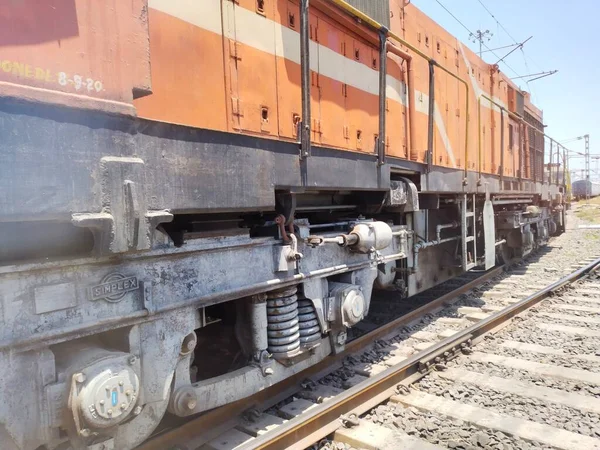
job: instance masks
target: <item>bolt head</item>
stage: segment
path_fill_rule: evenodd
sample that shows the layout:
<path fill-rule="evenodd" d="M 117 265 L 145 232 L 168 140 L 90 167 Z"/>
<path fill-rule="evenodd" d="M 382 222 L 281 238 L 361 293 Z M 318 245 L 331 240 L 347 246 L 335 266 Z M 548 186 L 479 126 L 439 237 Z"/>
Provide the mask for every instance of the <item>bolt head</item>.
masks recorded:
<path fill-rule="evenodd" d="M 189 410 L 194 410 L 197 404 L 197 403 L 196 399 L 192 399 L 192 398 L 188 400 L 187 399 L 186 406 Z"/>
<path fill-rule="evenodd" d="M 86 379 L 86 376 L 82 373 L 78 373 L 74 375 L 75 381 L 78 383 L 84 383 Z"/>
<path fill-rule="evenodd" d="M 107 411 L 107 415 L 112 416 L 113 412 L 112 409 L 108 409 Z"/>
<path fill-rule="evenodd" d="M 123 381 L 119 381 L 118 385 L 119 383 L 119 386 L 123 386 L 124 384 L 124 382 Z"/>
<path fill-rule="evenodd" d="M 79 431 L 79 434 L 84 437 L 89 437 L 91 435 L 91 431 L 88 429 L 84 428 Z"/>
<path fill-rule="evenodd" d="M 121 410 L 125 410 L 127 407 L 128 406 L 124 403 L 123 402 L 120 406 L 120 407 Z"/>
<path fill-rule="evenodd" d="M 104 400 L 100 400 L 99 403 L 100 405 L 104 405 L 105 403 L 105 401 Z"/>
<path fill-rule="evenodd" d="M 142 407 L 141 406 L 137 406 L 133 411 L 134 416 L 135 415 L 139 415 L 142 411 Z"/>
<path fill-rule="evenodd" d="M 274 374 L 274 370 L 273 369 L 269 367 L 264 370 L 264 374 L 267 375 L 272 375 Z"/>

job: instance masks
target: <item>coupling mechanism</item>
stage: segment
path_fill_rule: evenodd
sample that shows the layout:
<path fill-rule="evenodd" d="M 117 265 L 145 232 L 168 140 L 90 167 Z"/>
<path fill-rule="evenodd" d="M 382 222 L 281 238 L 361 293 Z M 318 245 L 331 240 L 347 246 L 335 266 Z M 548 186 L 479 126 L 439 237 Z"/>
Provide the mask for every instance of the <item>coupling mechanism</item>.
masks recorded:
<path fill-rule="evenodd" d="M 331 243 L 344 247 L 348 247 L 357 252 L 362 253 L 368 253 L 372 251 L 385 249 L 391 244 L 393 235 L 391 227 L 385 222 L 378 221 L 374 222 L 362 222 L 355 225 L 350 233 L 332 237 L 314 236 L 310 236 L 306 238 L 306 243 L 313 247 Z"/>

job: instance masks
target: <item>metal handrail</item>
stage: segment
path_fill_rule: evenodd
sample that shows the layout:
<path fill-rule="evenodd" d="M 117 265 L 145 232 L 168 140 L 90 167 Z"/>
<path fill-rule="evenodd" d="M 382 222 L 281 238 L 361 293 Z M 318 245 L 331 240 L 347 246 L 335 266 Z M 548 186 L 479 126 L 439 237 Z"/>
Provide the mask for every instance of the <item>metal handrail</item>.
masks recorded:
<path fill-rule="evenodd" d="M 343 0 L 328 0 L 349 14 L 380 33 L 380 38 L 385 37 L 397 42 L 428 62 L 432 66 L 438 68 L 457 80 L 465 86 L 466 93 L 465 102 L 466 109 L 465 126 L 465 182 L 468 169 L 468 153 L 469 107 L 470 89 L 466 81 L 448 69 L 390 30 L 384 25 L 371 18 Z M 381 111 L 381 105 L 385 105 L 386 94 L 385 85 L 381 80 L 385 80 L 385 76 L 380 75 L 380 86 L 379 90 L 380 104 L 378 160 L 379 164 L 384 163 L 385 153 L 385 110 Z M 303 33 L 308 37 L 308 25 L 301 22 L 301 47 L 303 42 L 307 49 L 301 49 L 301 59 L 302 71 L 304 75 L 309 74 L 308 45 L 303 37 Z M 409 85 L 409 119 L 411 126 L 414 122 L 414 111 L 411 116 L 411 105 L 415 101 L 410 97 L 414 97 L 411 92 L 415 87 Z M 300 5 L 302 18 L 302 8 L 308 19 L 309 0 L 302 0 Z M 303 111 L 310 108 L 310 99 L 303 94 Z M 380 56 L 380 74 L 386 65 L 383 60 L 387 58 L 387 50 L 384 58 L 382 50 Z M 310 124 L 304 124 L 304 130 L 308 129 L 308 139 L 310 139 Z M 412 141 L 409 155 L 413 156 L 414 146 Z M 432 142 L 428 142 L 428 152 L 432 151 Z M 430 108 L 429 114 L 433 119 L 434 109 Z M 414 133 L 411 133 L 411 142 L 414 138 Z M 432 85 L 429 90 L 433 92 Z"/>
<path fill-rule="evenodd" d="M 512 118 L 518 122 L 525 127 L 529 129 L 530 125 L 522 117 L 511 111 L 501 104 L 497 102 L 484 93 L 483 92 L 480 96 L 478 101 L 479 105 L 479 111 L 481 108 L 481 100 L 482 98 L 488 101 L 500 109 L 502 115 L 502 112 L 506 112 L 508 116 Z M 545 138 L 549 139 L 552 145 L 555 141 L 557 145 L 557 163 L 558 161 L 558 156 L 561 156 L 558 150 L 561 146 L 565 150 L 566 148 L 558 143 L 559 142 L 548 135 L 536 129 L 533 129 L 538 133 L 542 135 Z M 481 136 L 479 132 L 478 139 L 478 144 L 480 155 L 481 153 Z M 550 167 L 549 181 L 550 185 L 552 182 L 551 169 Z M 557 169 L 556 179 L 556 183 L 558 186 L 558 171 Z M 550 164 L 552 160 L 553 155 L 551 150 L 550 158 L 551 158 Z M 501 148 L 502 156 L 504 152 L 504 148 Z M 565 158 L 563 154 L 563 161 Z M 543 179 L 543 172 L 542 174 L 542 181 Z"/>

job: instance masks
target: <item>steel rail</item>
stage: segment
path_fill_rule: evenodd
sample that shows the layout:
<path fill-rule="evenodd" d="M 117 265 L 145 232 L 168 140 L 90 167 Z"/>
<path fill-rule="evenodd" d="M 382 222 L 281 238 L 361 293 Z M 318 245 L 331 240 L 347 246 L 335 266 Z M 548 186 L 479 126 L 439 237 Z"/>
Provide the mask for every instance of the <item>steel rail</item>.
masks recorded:
<path fill-rule="evenodd" d="M 333 370 L 349 355 L 362 351 L 375 341 L 384 338 L 412 321 L 429 313 L 442 306 L 450 300 L 477 287 L 502 273 L 504 267 L 500 266 L 490 270 L 473 280 L 448 293 L 443 295 L 360 337 L 348 343 L 344 351 L 336 355 L 331 355 L 313 366 L 262 391 L 252 396 L 208 412 L 187 422 L 176 429 L 169 430 L 153 437 L 135 450 L 162 450 L 178 445 L 184 445 L 186 441 L 198 439 L 200 435 L 213 431 L 226 422 L 239 415 L 243 411 L 260 404 L 266 403 L 281 393 L 295 389 L 306 379 L 329 369 Z"/>
<path fill-rule="evenodd" d="M 374 398 L 389 398 L 388 393 L 394 390 L 398 384 L 410 376 L 419 373 L 423 366 L 445 352 L 464 343 L 470 343 L 475 339 L 479 338 L 503 323 L 546 298 L 553 292 L 579 279 L 600 266 L 600 257 L 592 263 L 564 277 L 541 290 L 477 323 L 394 366 L 350 388 L 329 401 L 322 404 L 287 422 L 271 432 L 259 437 L 239 448 L 243 450 L 252 449 L 261 449 L 304 448 L 326 436 L 341 426 L 340 417 L 351 413 L 366 403 L 372 404 Z"/>

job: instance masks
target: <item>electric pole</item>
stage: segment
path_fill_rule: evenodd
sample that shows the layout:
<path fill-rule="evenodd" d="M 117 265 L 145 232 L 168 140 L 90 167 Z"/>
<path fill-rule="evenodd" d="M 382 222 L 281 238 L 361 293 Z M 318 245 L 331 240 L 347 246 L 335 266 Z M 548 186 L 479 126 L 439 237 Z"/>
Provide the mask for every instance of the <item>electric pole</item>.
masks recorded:
<path fill-rule="evenodd" d="M 589 200 L 591 194 L 590 169 L 590 164 L 589 141 L 589 133 L 583 136 L 585 140 L 585 169 L 586 191 L 586 200 Z"/>
<path fill-rule="evenodd" d="M 474 43 L 478 41 L 479 41 L 479 56 L 481 59 L 483 50 L 482 49 L 484 40 L 490 41 L 492 36 L 493 36 L 493 33 L 488 30 L 483 31 L 478 29 L 475 33 L 471 33 L 469 37 Z"/>

